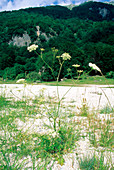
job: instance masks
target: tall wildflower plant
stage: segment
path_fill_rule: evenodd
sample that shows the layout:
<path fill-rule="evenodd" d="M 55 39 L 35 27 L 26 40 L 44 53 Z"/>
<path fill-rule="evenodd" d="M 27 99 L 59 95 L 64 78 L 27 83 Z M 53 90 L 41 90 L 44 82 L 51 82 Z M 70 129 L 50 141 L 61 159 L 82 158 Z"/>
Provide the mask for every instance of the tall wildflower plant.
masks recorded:
<path fill-rule="evenodd" d="M 30 52 L 35 51 L 35 52 L 42 60 L 45 64 L 51 71 L 54 79 L 57 83 L 57 90 L 58 104 L 55 116 L 53 117 L 54 121 L 54 125 L 52 126 L 54 126 L 54 130 L 56 131 L 57 123 L 57 118 L 59 119 L 58 123 L 59 129 L 61 125 L 60 118 L 60 110 L 61 102 L 65 96 L 71 88 L 65 93 L 61 99 L 60 99 L 59 95 L 58 84 L 61 72 L 63 65 L 65 62 L 66 61 L 71 59 L 71 56 L 67 53 L 66 52 L 64 53 L 60 56 L 56 56 L 56 55 L 58 51 L 57 49 L 53 48 L 52 47 L 53 57 L 53 66 L 54 64 L 55 57 L 58 59 L 60 67 L 59 70 L 57 77 L 57 78 L 55 77 L 53 68 L 45 61 L 43 57 L 43 53 L 44 49 L 43 48 L 39 49 L 41 50 L 41 54 L 39 55 L 36 50 L 38 47 L 39 46 L 34 44 L 32 45 L 26 49 Z"/>
<path fill-rule="evenodd" d="M 54 129 L 56 132 L 57 123 L 57 119 L 59 119 L 58 123 L 59 129 L 61 125 L 60 118 L 60 109 L 61 103 L 66 94 L 68 93 L 73 86 L 73 85 L 69 88 L 67 92 L 63 95 L 61 99 L 60 100 L 58 85 L 59 80 L 61 72 L 63 65 L 65 62 L 66 61 L 71 59 L 71 56 L 67 53 L 66 52 L 64 53 L 60 56 L 56 56 L 56 55 L 58 51 L 57 49 L 53 48 L 52 47 L 53 57 L 53 62 L 52 62 L 54 66 L 55 56 L 58 59 L 60 67 L 59 66 L 59 70 L 58 72 L 57 79 L 54 74 L 54 70 L 53 67 L 52 67 L 45 61 L 43 57 L 43 53 L 44 49 L 43 48 L 39 49 L 41 50 L 41 52 L 39 55 L 36 50 L 38 47 L 39 46 L 34 44 L 32 45 L 26 49 L 30 52 L 34 51 L 42 60 L 45 64 L 51 71 L 54 79 L 57 83 L 57 92 L 58 102 L 57 109 L 55 109 L 56 114 L 55 115 L 53 118 L 54 122 Z M 98 70 L 96 71 L 100 72 L 101 75 L 104 76 L 102 72 L 99 67 L 92 63 L 89 63 L 89 67 L 92 69 L 87 73 L 86 73 L 86 75 L 90 75 L 88 74 L 93 70 Z M 78 64 L 73 64 L 75 65 L 71 65 L 76 68 L 76 75 L 78 76 L 77 79 L 78 80 L 81 74 L 85 74 L 83 71 L 84 70 L 79 70 L 77 69 L 81 66 Z M 111 106 L 110 102 L 103 89 L 101 89 L 105 95 L 107 99 L 110 106 Z"/>

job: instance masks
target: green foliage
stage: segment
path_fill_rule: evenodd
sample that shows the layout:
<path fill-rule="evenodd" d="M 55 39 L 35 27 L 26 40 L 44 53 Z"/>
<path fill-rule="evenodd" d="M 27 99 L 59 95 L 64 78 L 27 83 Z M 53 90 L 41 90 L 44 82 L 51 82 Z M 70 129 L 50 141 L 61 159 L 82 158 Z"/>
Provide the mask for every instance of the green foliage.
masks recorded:
<path fill-rule="evenodd" d="M 14 68 L 10 68 L 8 67 L 4 70 L 3 79 L 8 80 L 6 79 L 13 80 L 16 78 L 16 73 Z"/>
<path fill-rule="evenodd" d="M 37 158 L 49 156 L 50 154 L 54 156 L 55 158 L 60 155 L 64 154 L 64 153 L 69 151 L 74 147 L 76 139 L 77 141 L 79 137 L 79 135 L 74 132 L 73 128 L 71 128 L 69 127 L 68 129 L 64 127 L 61 127 L 57 132 L 57 133 L 54 137 L 53 134 L 45 135 L 47 134 L 38 136 L 37 142 L 36 140 L 35 142 L 35 146 L 33 150 L 35 150 L 38 154 L 37 153 Z M 23 143 L 23 148 L 21 149 L 26 150 L 25 145 L 27 148 L 26 144 L 24 145 Z M 28 150 L 28 153 L 32 151 Z M 29 145 L 29 140 L 28 143 Z"/>
<path fill-rule="evenodd" d="M 109 165 L 104 165 L 104 158 L 102 154 L 99 159 L 98 157 L 94 155 L 92 158 L 89 158 L 85 157 L 84 159 L 80 159 L 79 165 L 80 163 L 80 168 L 83 170 L 97 170 L 95 169 L 101 170 L 105 170 L 109 169 Z"/>
<path fill-rule="evenodd" d="M 106 78 L 110 78 L 114 79 L 114 72 L 112 71 L 106 73 Z"/>
<path fill-rule="evenodd" d="M 42 79 L 41 78 L 41 77 L 39 73 L 35 72 L 31 72 L 27 74 L 26 79 L 28 79 L 34 82 L 34 81 Z"/>
<path fill-rule="evenodd" d="M 16 76 L 16 80 L 21 79 L 23 79 L 21 78 L 25 79 L 25 73 L 21 73 Z"/>
<path fill-rule="evenodd" d="M 35 64 L 36 60 L 35 57 L 30 57 L 32 58 L 27 58 L 26 61 L 26 63 L 24 67 L 25 67 L 25 71 L 30 72 L 31 71 L 35 71 L 36 70 L 36 66 Z"/>
<path fill-rule="evenodd" d="M 68 8 L 60 6 L 53 6 L 34 8 L 22 9 L 17 11 L 7 12 L 0 12 L 0 45 L 0 69 L 5 72 L 9 69 L 11 76 L 4 73 L 4 77 L 10 79 L 14 79 L 18 74 L 26 72 L 38 72 L 42 69 L 43 65 L 41 59 L 37 58 L 37 55 L 32 52 L 30 54 L 27 50 L 26 41 L 25 46 L 18 46 L 19 43 L 11 42 L 15 36 L 18 38 L 22 38 L 24 33 L 26 32 L 30 38 L 31 44 L 35 43 L 39 45 L 38 54 L 40 54 L 40 48 L 44 47 L 45 51 L 43 53 L 44 59 L 46 58 L 47 63 L 49 63 L 51 67 L 53 66 L 55 72 L 56 78 L 59 65 L 56 59 L 54 63 L 52 63 L 53 59 L 53 56 L 51 53 L 51 48 L 54 47 L 59 50 L 57 55 L 61 55 L 64 51 L 68 53 L 72 56 L 71 62 L 67 62 L 63 67 L 61 75 L 60 74 L 61 78 L 65 77 L 67 73 L 67 69 L 71 67 L 72 73 L 73 78 L 74 76 L 74 70 L 71 65 L 77 63 L 81 65 L 81 69 L 88 70 L 88 63 L 91 62 L 96 63 L 100 68 L 104 74 L 105 74 L 114 68 L 114 64 L 113 57 L 114 49 L 113 44 L 114 40 L 113 21 L 112 22 L 113 14 L 113 7 L 112 5 L 96 2 L 88 2 L 69 10 Z M 53 80 L 52 76 L 46 67 L 46 71 L 42 77 L 42 81 L 49 81 Z M 105 17 L 99 14 L 99 8 L 103 9 L 105 8 L 109 11 Z M 37 36 L 37 31 L 36 26 L 40 26 L 40 37 Z M 22 65 L 20 69 L 16 68 L 16 64 Z"/>
<path fill-rule="evenodd" d="M 101 136 L 99 142 L 100 146 L 105 147 L 113 147 L 114 143 L 113 139 L 114 137 L 114 136 L 113 132 L 109 131 L 111 130 L 110 121 L 109 124 L 106 125 L 104 130 L 101 132 Z"/>
<path fill-rule="evenodd" d="M 5 79 L 14 80 L 18 74 L 19 74 L 24 72 L 24 66 L 16 63 L 14 66 L 15 67 L 8 67 L 4 69 L 3 75 L 3 79 Z"/>
<path fill-rule="evenodd" d="M 76 16 L 76 14 L 79 18 L 83 19 L 87 19 L 95 21 L 97 20 L 98 21 L 106 20 L 104 19 L 110 20 L 114 14 L 113 7 L 113 5 L 109 5 L 108 7 L 105 3 L 98 2 L 100 3 L 96 2 L 92 2 L 91 0 L 90 2 L 86 2 L 80 5 L 81 6 L 74 7 L 72 11 L 74 16 Z M 110 9 L 110 12 L 112 13 L 105 15 L 107 16 L 102 17 L 102 16 L 99 11 L 99 8 L 103 9 L 102 8 Z"/>
<path fill-rule="evenodd" d="M 54 79 L 53 76 L 49 70 L 48 68 L 48 71 L 42 73 L 41 76 L 41 80 L 44 81 L 52 81 Z"/>
<path fill-rule="evenodd" d="M 113 55 L 114 51 L 114 47 L 111 45 L 109 45 L 104 43 L 98 42 L 100 43 L 88 43 L 84 45 L 84 51 L 86 51 L 86 53 L 89 57 L 90 55 L 90 61 L 96 63 L 102 71 L 105 75 L 105 73 L 111 71 L 109 70 L 113 70 L 114 66 L 114 59 Z"/>
<path fill-rule="evenodd" d="M 9 101 L 5 98 L 5 97 L 1 95 L 0 98 L 0 109 L 1 111 L 1 107 L 3 110 L 2 106 L 3 108 L 5 105 L 5 107 L 11 102 Z"/>
<path fill-rule="evenodd" d="M 101 121 L 100 119 L 99 122 L 100 123 L 96 124 L 96 119 L 94 118 L 90 118 L 92 117 L 88 118 L 92 120 L 90 122 L 89 120 L 90 128 L 92 128 L 92 129 L 89 133 L 89 139 L 92 144 L 96 147 L 98 146 L 110 148 L 110 149 L 113 148 L 113 143 L 114 145 L 113 139 L 114 135 L 112 131 L 111 130 L 113 125 L 112 120 L 101 119 L 103 120 Z M 101 133 L 98 133 L 97 129 L 101 129 L 100 130 L 99 132 Z"/>
<path fill-rule="evenodd" d="M 106 106 L 100 110 L 100 114 L 107 114 L 114 113 L 114 108 L 111 107 L 107 105 L 108 106 Z"/>

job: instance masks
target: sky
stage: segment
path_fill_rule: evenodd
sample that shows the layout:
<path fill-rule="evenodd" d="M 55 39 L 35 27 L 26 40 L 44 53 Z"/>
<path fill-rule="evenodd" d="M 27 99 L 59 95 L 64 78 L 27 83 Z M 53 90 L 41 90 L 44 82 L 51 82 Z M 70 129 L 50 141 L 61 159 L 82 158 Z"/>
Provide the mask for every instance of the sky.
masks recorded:
<path fill-rule="evenodd" d="M 62 6 L 72 4 L 78 5 L 86 1 L 87 0 L 0 0 L 0 12 L 3 11 L 9 11 L 16 10 L 24 8 L 35 7 L 45 6 L 52 5 L 64 5 Z M 101 1 L 99 2 L 108 1 L 112 1 L 110 0 L 94 0 L 97 1 Z"/>

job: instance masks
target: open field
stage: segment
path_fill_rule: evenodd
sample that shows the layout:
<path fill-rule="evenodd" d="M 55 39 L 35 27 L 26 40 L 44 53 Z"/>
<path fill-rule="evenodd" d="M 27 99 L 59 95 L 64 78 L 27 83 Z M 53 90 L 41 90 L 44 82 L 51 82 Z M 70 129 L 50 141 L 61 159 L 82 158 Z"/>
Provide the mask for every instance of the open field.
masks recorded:
<path fill-rule="evenodd" d="M 114 160 L 113 149 L 114 144 L 113 141 L 113 130 L 114 102 L 114 88 L 106 88 L 110 86 L 102 85 L 87 85 L 83 87 L 72 87 L 39 85 L 17 84 L 0 84 L 0 117 L 1 121 L 0 128 L 0 149 L 1 147 L 0 156 L 0 169 L 38 169 L 46 170 L 50 169 L 55 170 L 68 170 L 89 169 L 91 166 L 91 169 L 113 169 Z"/>

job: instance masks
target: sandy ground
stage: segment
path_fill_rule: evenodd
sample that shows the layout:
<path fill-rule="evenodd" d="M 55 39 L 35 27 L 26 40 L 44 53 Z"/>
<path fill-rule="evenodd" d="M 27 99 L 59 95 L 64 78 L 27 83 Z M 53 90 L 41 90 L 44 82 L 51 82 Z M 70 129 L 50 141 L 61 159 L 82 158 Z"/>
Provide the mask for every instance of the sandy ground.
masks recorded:
<path fill-rule="evenodd" d="M 99 109 L 107 105 L 107 104 L 112 106 L 113 108 L 114 104 L 114 88 L 109 88 L 108 89 L 106 85 L 91 85 L 83 87 L 73 87 L 59 86 L 58 89 L 58 93 L 57 92 L 57 88 L 56 86 L 36 85 L 26 85 L 26 87 L 22 84 L 1 84 L 0 87 L 0 94 L 4 95 L 7 97 L 12 97 L 18 100 L 22 99 L 22 97 L 31 98 L 35 98 L 33 97 L 38 96 L 42 93 L 42 89 L 44 89 L 44 95 L 47 96 L 58 96 L 57 94 L 59 93 L 59 97 L 61 100 L 64 96 L 64 104 L 68 105 L 68 103 L 71 103 L 76 106 L 81 107 L 83 100 L 86 102 L 90 109 Z M 90 145 L 90 141 L 86 138 L 78 141 L 78 145 L 76 149 L 73 152 L 63 156 L 65 161 L 64 165 L 62 166 L 60 165 L 56 162 L 54 163 L 53 170 L 79 170 L 79 166 L 76 154 L 77 152 L 81 157 L 89 155 L 93 155 L 94 151 L 94 148 Z M 33 132 L 33 127 L 31 126 L 35 126 L 35 121 L 33 125 L 30 121 L 26 123 L 28 124 Z M 28 126 L 24 125 L 24 122 L 19 121 L 18 125 L 22 127 L 22 126 L 26 126 L 28 129 Z M 113 154 L 109 152 L 105 152 L 107 161 L 107 155 Z M 96 152 L 97 155 L 100 152 Z M 114 158 L 114 155 L 110 156 Z M 38 119 L 36 123 L 38 124 Z M 31 158 L 30 160 L 30 165 L 31 163 Z M 100 150 L 100 148 L 97 149 Z"/>
<path fill-rule="evenodd" d="M 83 101 L 83 99 L 86 99 L 86 103 L 88 104 L 89 108 L 94 108 L 96 109 L 101 108 L 107 105 L 111 104 L 112 108 L 114 105 L 114 88 L 108 88 L 108 86 L 104 85 L 88 85 L 90 86 L 80 87 L 73 87 L 71 88 L 67 86 L 60 86 L 58 87 L 59 97 L 61 100 L 63 96 L 66 103 L 69 102 L 73 102 L 75 105 L 80 107 Z M 1 91 L 0 89 L 0 93 L 5 94 L 6 97 L 14 97 L 17 99 L 21 99 L 21 98 L 26 96 L 27 97 L 33 98 L 41 93 L 41 89 L 45 89 L 44 91 L 44 95 L 47 96 L 57 96 L 57 88 L 56 86 L 38 85 L 27 85 L 25 88 L 23 84 L 2 84 L 4 85 L 0 85 Z M 114 87 L 114 85 L 110 86 L 113 87 Z"/>

